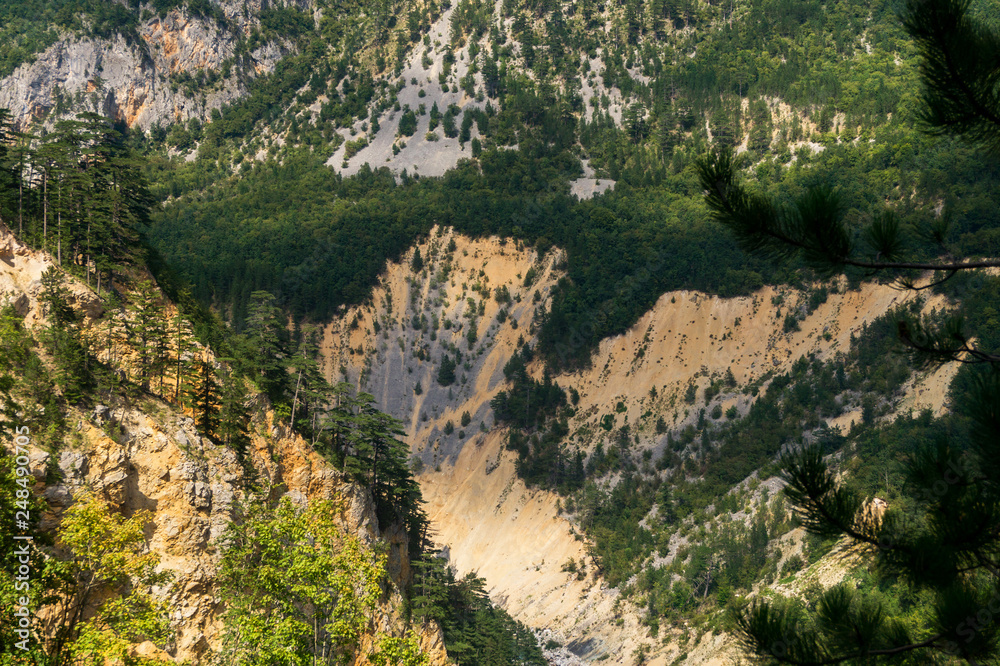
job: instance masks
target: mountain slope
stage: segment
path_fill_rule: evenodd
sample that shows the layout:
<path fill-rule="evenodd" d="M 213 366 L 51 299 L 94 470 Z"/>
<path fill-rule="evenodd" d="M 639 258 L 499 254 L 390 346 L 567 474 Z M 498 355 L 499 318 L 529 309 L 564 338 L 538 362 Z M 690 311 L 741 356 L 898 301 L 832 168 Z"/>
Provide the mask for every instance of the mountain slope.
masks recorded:
<path fill-rule="evenodd" d="M 329 377 L 356 382 L 407 425 L 407 435 L 438 544 L 449 548 L 450 559 L 460 571 L 476 571 L 487 580 L 492 597 L 521 619 L 589 663 L 609 654 L 612 663 L 626 663 L 641 645 L 670 662 L 683 653 L 676 631 L 651 637 L 643 623 L 650 621 L 631 580 L 615 589 L 607 583 L 606 552 L 587 544 L 594 536 L 581 521 L 584 499 L 524 485 L 522 459 L 508 447 L 508 429 L 499 422 L 490 402 L 510 385 L 501 370 L 534 335 L 533 312 L 543 312 L 559 274 L 560 250 L 540 258 L 534 250 L 496 239 L 470 240 L 440 228 L 399 263 L 390 264 L 368 305 L 349 309 L 326 328 L 322 352 Z M 669 292 L 625 334 L 603 341 L 587 370 L 553 376 L 557 385 L 578 396 L 560 449 L 567 460 L 580 450 L 588 460 L 615 446 L 622 425 L 634 440 L 629 452 L 645 477 L 677 480 L 674 443 L 718 407 L 720 422 L 739 423 L 766 392 L 770 378 L 790 373 L 804 360 L 818 364 L 854 347 L 858 338 L 893 309 L 914 301 L 916 294 L 873 283 L 852 290 L 844 283 L 831 289 L 824 302 L 809 306 L 814 292 L 766 288 L 749 297 L 724 299 L 693 292 Z M 954 363 L 929 376 L 917 376 L 889 400 L 890 410 L 944 410 L 947 396 L 941 389 L 958 369 Z M 631 561 L 640 574 L 684 554 L 698 539 L 671 537 L 647 563 Z M 825 423 L 846 432 L 862 421 L 861 399 L 856 395 Z M 681 466 L 697 477 L 699 455 L 698 448 L 680 450 Z M 601 487 L 612 488 L 624 478 L 625 471 L 590 473 Z M 441 367 L 460 353 L 453 383 L 440 384 Z M 743 474 L 752 476 L 772 462 L 768 458 L 751 460 Z M 750 522 L 768 506 L 756 506 L 751 496 L 742 519 Z M 944 298 L 936 295 L 920 305 L 926 312 L 948 306 Z M 721 648 L 710 641 L 702 649 L 689 648 L 692 661 Z M 735 385 L 704 398 L 731 371 Z M 785 329 L 786 312 L 798 317 L 797 330 Z M 728 483 L 747 493 L 742 475 Z M 657 536 L 664 528 L 653 522 L 645 530 Z M 497 301 L 497 290 L 505 289 L 512 301 Z M 543 378 L 541 363 L 530 366 L 537 379 Z M 423 265 L 416 271 L 412 260 L 418 250 Z M 685 401 L 690 386 L 700 398 Z M 535 279 L 525 288 L 525 277 L 533 269 Z M 565 512 L 575 497 L 576 511 Z"/>
<path fill-rule="evenodd" d="M 262 3 L 221 2 L 204 14 L 181 6 L 157 13 L 134 10 L 136 25 L 132 30 L 104 35 L 64 29 L 57 41 L 6 76 L 0 95 L 0 106 L 10 109 L 17 124 L 60 117 L 90 110 L 142 129 L 210 118 L 210 113 L 247 94 L 249 81 L 260 74 L 272 72 L 276 63 L 294 48 L 290 40 L 274 36 L 254 47 L 247 42 L 252 33 L 260 34 Z"/>

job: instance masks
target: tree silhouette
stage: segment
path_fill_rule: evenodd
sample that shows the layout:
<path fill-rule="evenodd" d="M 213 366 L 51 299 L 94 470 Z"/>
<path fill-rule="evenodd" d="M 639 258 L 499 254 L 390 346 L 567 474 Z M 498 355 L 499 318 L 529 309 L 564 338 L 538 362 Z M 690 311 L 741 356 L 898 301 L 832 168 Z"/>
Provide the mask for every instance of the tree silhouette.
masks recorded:
<path fill-rule="evenodd" d="M 935 326 L 919 319 L 898 322 L 900 339 L 916 361 L 929 364 L 957 361 L 978 366 L 957 408 L 971 424 L 967 434 L 941 436 L 934 447 L 917 453 L 907 464 L 908 497 L 882 513 L 859 495 L 838 482 L 817 445 L 783 457 L 786 491 L 808 532 L 824 537 L 844 537 L 872 551 L 882 580 L 897 579 L 934 599 L 923 627 L 914 627 L 879 604 L 842 585 L 832 588 L 818 599 L 811 614 L 792 602 L 758 600 L 737 614 L 737 631 L 744 648 L 761 662 L 800 664 L 868 663 L 899 658 L 927 661 L 958 660 L 973 664 L 994 663 L 1000 656 L 1000 626 L 994 621 L 1000 592 L 1000 355 L 977 348 L 957 317 Z M 706 201 L 715 218 L 731 230 L 744 249 L 782 260 L 797 258 L 823 276 L 858 268 L 870 275 L 889 274 L 905 289 L 927 289 L 963 271 L 1000 267 L 1000 259 L 958 256 L 947 243 L 949 216 L 944 213 L 924 230 L 935 251 L 911 247 L 898 216 L 890 210 L 878 212 L 859 235 L 846 223 L 839 195 L 827 187 L 812 188 L 788 207 L 749 189 L 740 182 L 732 153 L 722 149 L 699 164 Z M 920 49 L 924 107 L 918 119 L 928 133 L 955 135 L 996 152 L 1000 147 L 1000 34 L 969 18 L 969 0 L 908 0 L 901 21 Z M 935 271 L 930 284 L 916 286 L 921 272 Z"/>

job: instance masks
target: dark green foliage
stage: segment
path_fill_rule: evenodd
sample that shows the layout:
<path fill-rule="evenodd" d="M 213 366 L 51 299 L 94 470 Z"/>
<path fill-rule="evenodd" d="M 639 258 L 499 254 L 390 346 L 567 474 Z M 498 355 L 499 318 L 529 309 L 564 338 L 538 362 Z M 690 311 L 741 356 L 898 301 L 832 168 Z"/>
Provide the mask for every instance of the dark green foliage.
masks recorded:
<path fill-rule="evenodd" d="M 0 413 L 0 432 L 7 436 L 17 427 L 28 427 L 35 441 L 45 445 L 54 445 L 60 442 L 65 425 L 62 411 L 52 378 L 35 350 L 36 342 L 23 325 L 23 321 L 11 305 L 0 308 L 0 397 L 3 401 Z"/>
<path fill-rule="evenodd" d="M 249 395 L 242 379 L 229 370 L 224 368 L 220 378 L 221 383 L 219 398 L 219 422 L 217 430 L 218 438 L 223 444 L 236 450 L 240 455 L 244 454 L 250 442 L 248 427 L 251 416 L 248 406 Z"/>
<path fill-rule="evenodd" d="M 273 37 L 294 39 L 313 30 L 313 20 L 311 15 L 294 7 L 265 7 L 260 14 L 260 21 L 263 34 L 268 37 Z"/>
<path fill-rule="evenodd" d="M 455 382 L 455 370 L 457 366 L 457 360 L 454 360 L 445 353 L 442 357 L 437 376 L 437 382 L 443 386 L 449 386 Z"/>
<path fill-rule="evenodd" d="M 41 299 L 46 305 L 46 312 L 50 319 L 50 325 L 43 330 L 40 337 L 48 352 L 52 355 L 55 366 L 55 379 L 61 390 L 64 399 L 71 404 L 81 403 L 87 399 L 94 380 L 92 369 L 95 363 L 80 337 L 79 317 L 69 304 L 64 274 L 57 268 L 50 268 L 42 276 L 43 291 Z"/>
<path fill-rule="evenodd" d="M 970 0 L 909 0 L 903 14 L 903 24 L 921 52 L 921 74 L 925 86 L 922 98 L 923 104 L 919 117 L 927 129 L 936 134 L 955 134 L 973 142 L 984 143 L 1000 151 L 1000 87 L 997 82 L 1000 75 L 1000 38 L 994 26 L 969 19 Z"/>
<path fill-rule="evenodd" d="M 287 332 L 283 324 L 281 313 L 274 302 L 274 298 L 269 292 L 255 291 L 250 296 L 251 300 L 247 310 L 244 337 L 233 342 L 240 346 L 245 341 L 246 359 L 255 371 L 254 381 L 274 401 L 279 401 L 285 392 L 288 379 L 283 360 L 288 356 L 287 347 Z"/>
<path fill-rule="evenodd" d="M 88 281 L 96 277 L 98 292 L 122 268 L 142 259 L 143 251 L 137 229 L 147 222 L 151 203 L 144 175 L 126 136 L 109 120 L 92 113 L 79 114 L 77 120 L 59 120 L 42 141 L 30 144 L 31 137 L 10 132 L 10 114 L 4 110 L 0 112 L 0 159 L 5 175 L 0 181 L 0 212 L 5 220 L 16 221 L 16 234 L 22 242 L 49 250 L 59 265 L 86 276 Z"/>
<path fill-rule="evenodd" d="M 205 360 L 201 360 L 195 363 L 194 381 L 189 390 L 188 400 L 194 411 L 196 424 L 200 432 L 209 437 L 215 437 L 219 426 L 219 387 L 212 364 Z"/>
<path fill-rule="evenodd" d="M 398 130 L 400 135 L 406 137 L 411 136 L 416 132 L 417 122 L 416 114 L 412 110 L 407 109 L 400 119 Z"/>
<path fill-rule="evenodd" d="M 419 620 L 426 618 L 436 620 L 442 628 L 449 656 L 464 666 L 488 666 L 496 664 L 516 664 L 526 666 L 545 666 L 546 662 L 531 630 L 511 617 L 506 611 L 491 604 L 485 588 L 486 581 L 472 573 L 457 581 L 453 570 L 439 557 L 428 555 L 412 563 L 415 571 L 410 600 L 413 618 Z"/>
<path fill-rule="evenodd" d="M 890 210 L 877 211 L 861 234 L 866 243 L 863 249 L 855 248 L 855 231 L 849 227 L 842 195 L 824 184 L 807 188 L 790 206 L 780 204 L 775 198 L 748 189 L 740 182 L 732 153 L 722 149 L 699 164 L 700 179 L 706 194 L 706 201 L 716 219 L 731 230 L 734 236 L 747 251 L 780 260 L 798 259 L 822 275 L 830 275 L 846 269 L 879 270 L 890 271 L 903 286 L 912 286 L 916 270 L 949 270 L 1000 265 L 997 261 L 943 262 L 928 260 L 932 255 L 955 251 L 945 243 L 948 219 L 925 220 L 917 240 L 905 237 L 898 214 Z M 913 243 L 920 238 L 925 239 L 923 243 Z"/>
<path fill-rule="evenodd" d="M 515 354 L 504 367 L 504 375 L 512 383 L 509 390 L 499 392 L 490 403 L 498 422 L 508 423 L 525 431 L 543 425 L 547 416 L 566 403 L 565 392 L 546 374 L 541 382 L 530 377 L 526 369 L 526 363 L 530 358 L 530 352 L 526 348 L 519 354 Z"/>

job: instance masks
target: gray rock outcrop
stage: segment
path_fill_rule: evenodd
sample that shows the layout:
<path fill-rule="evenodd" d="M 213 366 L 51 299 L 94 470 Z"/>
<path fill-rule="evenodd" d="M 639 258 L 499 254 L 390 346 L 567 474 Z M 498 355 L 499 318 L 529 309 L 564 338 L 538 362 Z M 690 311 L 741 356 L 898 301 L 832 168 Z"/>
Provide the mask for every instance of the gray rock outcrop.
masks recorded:
<path fill-rule="evenodd" d="M 260 1 L 238 2 L 227 1 L 219 4 L 227 21 L 192 15 L 185 11 L 173 10 L 164 17 L 152 16 L 138 27 L 138 41 L 119 35 L 109 40 L 66 35 L 28 63 L 24 63 L 0 83 L 0 107 L 9 108 L 17 124 L 22 127 L 39 120 L 52 121 L 84 111 L 95 111 L 144 129 L 196 117 L 204 119 L 214 110 L 246 94 L 250 79 L 273 71 L 275 64 L 292 50 L 288 42 L 267 42 L 246 56 L 236 56 L 239 40 L 259 24 Z M 211 74 L 211 81 L 186 88 L 177 76 L 186 74 L 198 76 Z"/>

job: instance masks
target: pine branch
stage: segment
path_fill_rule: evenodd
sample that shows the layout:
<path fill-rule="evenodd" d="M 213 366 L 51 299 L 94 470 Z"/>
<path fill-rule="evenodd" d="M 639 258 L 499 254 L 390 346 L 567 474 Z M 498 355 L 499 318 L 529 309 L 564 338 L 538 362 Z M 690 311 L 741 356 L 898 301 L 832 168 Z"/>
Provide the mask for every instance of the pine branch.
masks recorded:
<path fill-rule="evenodd" d="M 814 534 L 828 537 L 845 535 L 859 542 L 875 546 L 881 545 L 876 535 L 858 529 L 857 517 L 861 509 L 860 501 L 837 484 L 822 458 L 822 450 L 818 447 L 812 447 L 784 457 L 782 464 L 784 471 L 782 475 L 787 482 L 785 492 L 791 501 L 800 510 L 804 527 Z"/>
<path fill-rule="evenodd" d="M 901 17 L 904 27 L 920 47 L 923 57 L 921 72 L 925 88 L 923 96 L 926 108 L 921 115 L 930 132 L 936 134 L 953 133 L 1000 148 L 1000 56 L 1000 37 L 991 31 L 972 22 L 968 17 L 970 0 L 910 0 Z"/>
<path fill-rule="evenodd" d="M 960 318 L 952 318 L 943 323 L 941 331 L 926 331 L 919 321 L 911 322 L 904 320 L 897 322 L 898 338 L 920 358 L 927 362 L 939 364 L 954 361 L 967 364 L 1000 363 L 1000 355 L 985 352 L 970 344 L 970 340 L 962 333 L 963 323 Z"/>
<path fill-rule="evenodd" d="M 821 638 L 824 631 L 805 630 L 796 623 L 796 617 L 783 608 L 777 607 L 771 602 L 761 601 L 736 616 L 737 631 L 742 645 L 762 659 L 795 666 L 830 666 L 872 657 L 892 657 L 923 649 L 941 649 L 945 647 L 943 634 L 938 633 L 922 641 L 911 642 L 885 647 L 852 651 L 845 654 L 831 655 Z M 866 618 L 858 616 L 852 624 L 856 632 Z"/>
<path fill-rule="evenodd" d="M 731 230 L 742 247 L 750 253 L 765 252 L 776 258 L 783 259 L 801 253 L 809 264 L 822 272 L 831 273 L 848 266 L 873 271 L 891 270 L 952 271 L 1000 267 L 1000 259 L 932 262 L 922 261 L 867 261 L 854 258 L 840 216 L 840 198 L 832 191 L 820 189 L 812 190 L 800 201 L 795 211 L 781 211 L 765 196 L 750 193 L 738 181 L 731 150 L 724 149 L 701 161 L 698 168 L 707 203 L 715 219 Z M 899 230 L 880 219 L 869 229 L 870 242 L 877 242 L 877 247 L 894 248 L 890 254 L 898 254 L 895 238 L 890 237 Z"/>

